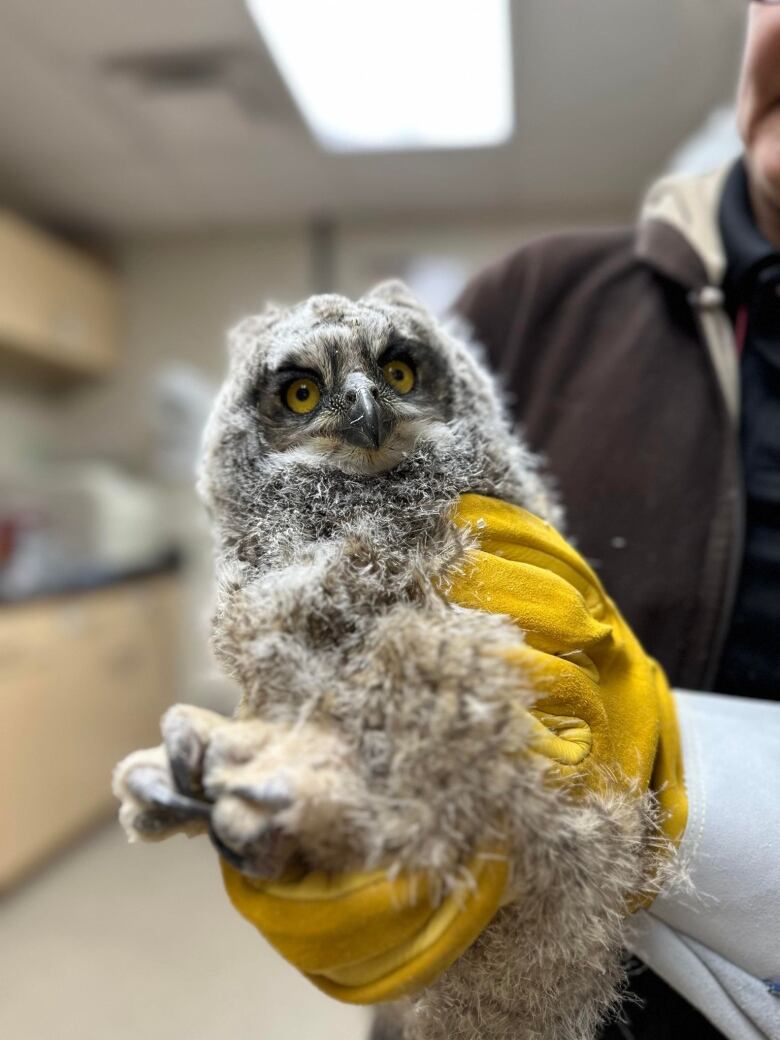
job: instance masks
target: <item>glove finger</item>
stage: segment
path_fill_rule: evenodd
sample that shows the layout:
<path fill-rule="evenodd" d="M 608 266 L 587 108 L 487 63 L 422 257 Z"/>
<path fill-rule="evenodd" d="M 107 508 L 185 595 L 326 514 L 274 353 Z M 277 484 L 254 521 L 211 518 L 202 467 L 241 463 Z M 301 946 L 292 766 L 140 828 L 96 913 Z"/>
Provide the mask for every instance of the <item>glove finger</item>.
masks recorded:
<path fill-rule="evenodd" d="M 539 694 L 530 713 L 534 720 L 532 739 L 532 748 L 569 772 L 578 772 L 587 767 L 589 758 L 600 762 L 609 761 L 610 738 L 607 717 L 597 681 L 593 678 L 590 669 L 570 659 L 555 656 L 520 643 L 517 648 L 506 653 L 507 659 L 523 673 Z"/>
<path fill-rule="evenodd" d="M 509 615 L 524 633 L 528 644 L 547 653 L 557 655 L 592 649 L 610 639 L 611 627 L 593 617 L 581 592 L 560 575 L 537 565 L 505 559 L 480 550 L 473 550 L 463 572 L 454 576 L 444 591 L 450 600 L 464 607 Z"/>

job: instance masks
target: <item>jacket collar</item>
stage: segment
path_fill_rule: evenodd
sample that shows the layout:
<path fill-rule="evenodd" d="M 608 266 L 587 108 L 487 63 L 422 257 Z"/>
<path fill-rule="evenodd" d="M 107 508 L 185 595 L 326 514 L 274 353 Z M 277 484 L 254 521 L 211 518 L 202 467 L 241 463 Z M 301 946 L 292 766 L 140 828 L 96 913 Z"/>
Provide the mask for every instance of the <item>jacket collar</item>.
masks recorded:
<path fill-rule="evenodd" d="M 726 271 L 726 254 L 719 223 L 719 206 L 726 179 L 730 170 L 730 165 L 703 176 L 675 175 L 662 178 L 650 189 L 642 207 L 635 248 L 636 255 L 661 273 L 689 290 L 699 290 L 707 286 L 721 287 Z"/>
<path fill-rule="evenodd" d="M 730 166 L 703 177 L 677 176 L 663 178 L 650 190 L 643 207 L 635 244 L 635 254 L 643 261 L 686 290 L 722 394 L 727 413 L 735 431 L 739 428 L 740 402 L 740 381 L 738 356 L 731 321 L 726 312 L 723 287 L 727 266 L 726 253 L 719 222 L 720 202 Z"/>

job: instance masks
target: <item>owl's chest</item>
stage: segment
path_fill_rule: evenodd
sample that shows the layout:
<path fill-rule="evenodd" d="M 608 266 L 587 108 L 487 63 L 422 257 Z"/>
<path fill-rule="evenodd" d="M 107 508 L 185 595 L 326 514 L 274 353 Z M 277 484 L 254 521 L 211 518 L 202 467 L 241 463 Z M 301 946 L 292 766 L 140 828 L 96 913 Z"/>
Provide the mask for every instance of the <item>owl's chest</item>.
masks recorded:
<path fill-rule="evenodd" d="M 317 650 L 352 653 L 361 642 L 370 641 L 372 629 L 398 605 L 425 604 L 438 597 L 441 579 L 448 569 L 459 565 L 467 548 L 462 534 L 446 516 L 437 515 L 431 524 L 425 518 L 376 513 L 351 517 L 350 521 L 312 529 L 287 527 L 283 541 L 257 540 L 264 548 L 251 593 L 253 629 L 286 634 Z"/>

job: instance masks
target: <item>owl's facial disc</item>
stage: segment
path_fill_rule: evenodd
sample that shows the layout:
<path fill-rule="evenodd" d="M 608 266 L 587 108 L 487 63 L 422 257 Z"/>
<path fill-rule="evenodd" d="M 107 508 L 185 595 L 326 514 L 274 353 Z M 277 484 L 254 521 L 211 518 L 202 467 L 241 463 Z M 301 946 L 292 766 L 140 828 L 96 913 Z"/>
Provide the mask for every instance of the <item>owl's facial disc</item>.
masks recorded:
<path fill-rule="evenodd" d="M 281 356 L 265 377 L 256 400 L 258 414 L 275 466 L 302 462 L 333 467 L 347 472 L 367 475 L 384 472 L 398 466 L 423 438 L 436 437 L 448 417 L 449 386 L 444 364 L 427 343 L 402 342 L 391 336 L 348 335 L 340 330 L 329 330 L 326 338 L 319 339 L 317 350 L 307 343 Z"/>

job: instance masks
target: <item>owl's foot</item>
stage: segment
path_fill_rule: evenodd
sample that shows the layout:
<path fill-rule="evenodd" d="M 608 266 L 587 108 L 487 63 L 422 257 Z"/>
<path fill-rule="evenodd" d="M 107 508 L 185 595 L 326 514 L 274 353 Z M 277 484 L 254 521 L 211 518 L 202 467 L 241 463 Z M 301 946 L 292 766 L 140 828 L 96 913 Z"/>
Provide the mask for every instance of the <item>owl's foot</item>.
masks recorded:
<path fill-rule="evenodd" d="M 114 792 L 121 801 L 120 820 L 131 840 L 160 840 L 176 832 L 195 834 L 205 830 L 210 814 L 210 805 L 182 794 L 176 789 L 165 747 L 162 745 L 156 748 L 140 750 L 129 756 L 120 763 L 114 774 Z"/>
<path fill-rule="evenodd" d="M 212 808 L 203 793 L 202 776 L 204 755 L 211 733 L 230 722 L 226 718 L 213 712 L 187 705 L 176 705 L 167 712 L 162 721 L 164 743 L 154 748 L 138 750 L 125 758 L 116 766 L 113 776 L 113 791 L 121 803 L 119 818 L 130 840 L 161 840 L 175 833 L 199 834 L 207 830 Z"/>
<path fill-rule="evenodd" d="M 280 746 L 285 744 L 286 732 L 258 720 L 248 720 L 221 727 L 213 733 L 205 754 L 203 784 L 207 798 L 213 803 L 210 825 L 210 839 L 224 858 L 242 873 L 259 878 L 272 878 L 280 875 L 296 851 L 297 841 L 289 826 L 288 815 L 296 800 L 293 781 L 286 771 L 295 764 L 280 755 Z"/>
<path fill-rule="evenodd" d="M 339 829 L 333 797 L 345 774 L 343 759 L 332 736 L 307 728 L 302 732 L 256 720 L 230 720 L 206 710 L 178 704 L 168 711 L 162 720 L 163 745 L 131 754 L 118 765 L 114 774 L 114 792 L 121 802 L 120 819 L 130 840 L 160 840 L 176 833 L 199 834 L 207 831 L 222 856 L 242 873 L 259 878 L 278 877 L 303 844 L 330 844 Z"/>
<path fill-rule="evenodd" d="M 312 725 L 299 727 L 279 725 L 255 719 L 237 722 L 214 731 L 206 751 L 203 782 L 205 794 L 214 804 L 210 826 L 211 839 L 225 858 L 243 873 L 258 878 L 277 878 L 295 858 L 303 865 L 325 868 L 343 864 L 351 844 L 352 828 L 349 807 L 359 802 L 362 789 L 338 735 Z"/>

